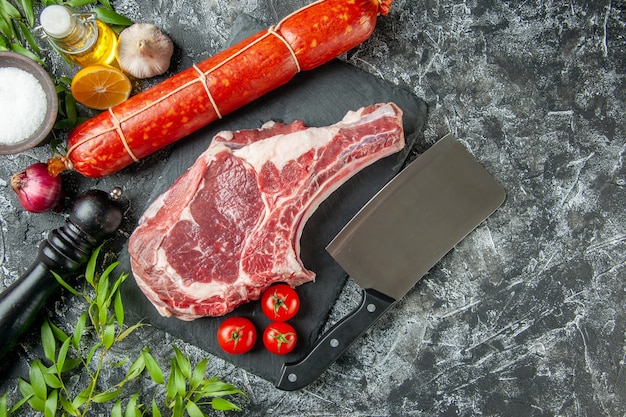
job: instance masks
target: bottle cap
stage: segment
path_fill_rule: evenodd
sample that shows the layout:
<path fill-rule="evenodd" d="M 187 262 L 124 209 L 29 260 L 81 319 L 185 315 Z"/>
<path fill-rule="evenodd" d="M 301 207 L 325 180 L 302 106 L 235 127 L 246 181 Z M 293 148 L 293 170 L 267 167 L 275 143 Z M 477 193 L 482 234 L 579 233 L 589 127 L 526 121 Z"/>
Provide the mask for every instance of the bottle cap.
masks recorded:
<path fill-rule="evenodd" d="M 43 29 L 48 35 L 57 38 L 62 38 L 68 35 L 73 28 L 70 10 L 64 6 L 60 5 L 51 5 L 45 8 L 44 8 L 40 16 L 40 22 Z"/>

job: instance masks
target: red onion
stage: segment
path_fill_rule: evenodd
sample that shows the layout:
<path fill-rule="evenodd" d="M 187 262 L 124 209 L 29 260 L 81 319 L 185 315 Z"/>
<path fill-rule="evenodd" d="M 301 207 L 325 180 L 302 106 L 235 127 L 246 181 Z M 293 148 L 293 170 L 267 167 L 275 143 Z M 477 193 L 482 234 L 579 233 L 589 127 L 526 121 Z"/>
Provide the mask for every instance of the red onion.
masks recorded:
<path fill-rule="evenodd" d="M 11 181 L 11 186 L 16 193 L 19 201 L 24 208 L 29 211 L 35 213 L 40 213 L 52 210 L 59 207 L 63 197 L 61 176 L 52 176 L 48 171 L 47 164 L 39 162 L 29 166 L 23 171 L 12 176 Z"/>

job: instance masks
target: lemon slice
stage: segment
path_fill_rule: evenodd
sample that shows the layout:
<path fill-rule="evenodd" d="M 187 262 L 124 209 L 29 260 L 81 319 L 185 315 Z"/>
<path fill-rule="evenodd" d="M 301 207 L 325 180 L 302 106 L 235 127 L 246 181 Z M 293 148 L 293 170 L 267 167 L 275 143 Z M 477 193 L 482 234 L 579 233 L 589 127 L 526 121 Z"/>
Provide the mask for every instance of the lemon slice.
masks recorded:
<path fill-rule="evenodd" d="M 90 108 L 98 110 L 104 110 L 121 103 L 130 97 L 132 89 L 132 84 L 129 78 L 121 71 L 113 67 L 104 65 L 93 65 L 81 69 L 74 77 L 71 84 L 71 92 L 76 101 Z"/>

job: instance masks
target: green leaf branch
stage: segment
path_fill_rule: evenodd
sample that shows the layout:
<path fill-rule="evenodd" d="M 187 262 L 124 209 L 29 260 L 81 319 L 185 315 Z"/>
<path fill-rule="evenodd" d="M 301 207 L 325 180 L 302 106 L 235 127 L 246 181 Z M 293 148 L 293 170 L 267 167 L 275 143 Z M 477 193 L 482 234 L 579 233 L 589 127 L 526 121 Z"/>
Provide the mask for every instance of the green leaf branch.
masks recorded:
<path fill-rule="evenodd" d="M 208 359 L 203 359 L 194 366 L 178 347 L 173 346 L 174 355 L 170 360 L 169 373 L 161 367 L 147 347 L 141 351 L 118 382 L 105 388 L 101 379 L 102 371 L 108 366 L 121 368 L 128 364 L 128 359 L 114 364 L 109 360 L 110 351 L 144 324 L 140 322 L 126 327 L 124 307 L 119 287 L 128 277 L 128 273 L 121 273 L 116 279 L 112 274 L 120 263 L 115 261 L 98 274 L 97 261 L 101 246 L 93 252 L 86 266 L 83 289 L 79 291 L 55 274 L 57 280 L 66 290 L 85 301 L 86 311 L 78 317 L 71 333 L 66 333 L 49 319 L 45 319 L 41 327 L 41 340 L 44 358 L 33 360 L 29 367 L 28 380 L 18 378 L 18 387 L 23 398 L 10 408 L 7 403 L 7 393 L 0 397 L 0 417 L 8 416 L 25 406 L 46 416 L 90 416 L 95 404 L 112 403 L 109 413 L 112 417 L 153 415 L 162 416 L 164 411 L 175 417 L 187 415 L 192 417 L 209 415 L 202 409 L 211 408 L 215 410 L 240 410 L 239 406 L 224 397 L 244 394 L 240 389 L 216 377 L 206 378 Z M 151 379 L 155 388 L 149 399 L 150 407 L 145 407 L 140 401 L 145 394 L 141 392 L 129 393 L 126 387 L 131 382 L 143 377 Z M 121 402 L 125 393 L 128 398 L 125 405 Z M 82 383 L 76 385 L 76 378 Z"/>

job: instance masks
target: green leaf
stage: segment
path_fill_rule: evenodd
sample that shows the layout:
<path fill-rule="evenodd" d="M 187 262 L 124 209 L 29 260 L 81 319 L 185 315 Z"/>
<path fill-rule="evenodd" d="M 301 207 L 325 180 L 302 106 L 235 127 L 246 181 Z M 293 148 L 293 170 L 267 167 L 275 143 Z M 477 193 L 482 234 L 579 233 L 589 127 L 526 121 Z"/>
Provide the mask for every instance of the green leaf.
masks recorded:
<path fill-rule="evenodd" d="M 149 374 L 154 382 L 161 385 L 164 384 L 164 378 L 163 373 L 161 369 L 156 361 L 147 348 L 142 351 L 142 356 L 144 357 L 144 361 Z"/>
<path fill-rule="evenodd" d="M 116 320 L 120 328 L 122 328 L 124 324 L 125 316 L 124 308 L 121 296 L 121 292 L 116 290 L 114 304 L 114 308 Z"/>
<path fill-rule="evenodd" d="M 54 129 L 51 133 L 52 133 L 52 137 L 50 138 L 49 143 L 52 153 L 53 154 L 66 154 L 67 152 L 67 147 L 63 144 L 65 143 L 64 139 L 60 138 L 60 137 Z"/>
<path fill-rule="evenodd" d="M 9 411 L 10 415 L 18 410 L 26 403 L 30 400 L 30 397 L 26 397 L 28 398 L 23 398 L 16 403 Z"/>
<path fill-rule="evenodd" d="M 215 397 L 236 394 L 243 394 L 243 392 L 233 385 L 226 383 L 222 381 L 217 378 L 213 378 L 204 382 L 202 387 L 201 392 L 203 396 L 211 397 Z"/>
<path fill-rule="evenodd" d="M 166 398 L 170 400 L 175 399 L 177 391 L 176 386 L 176 376 L 177 372 L 177 367 L 175 362 L 172 358 L 171 362 L 171 366 L 166 389 Z"/>
<path fill-rule="evenodd" d="M 118 290 L 121 284 L 125 281 L 129 274 L 123 273 L 114 281 L 113 280 L 113 284 L 111 287 L 109 298 L 109 304 L 115 294 Z M 119 264 L 119 262 L 115 262 L 109 268 L 108 267 L 106 272 L 110 270 L 111 273 Z"/>
<path fill-rule="evenodd" d="M 177 366 L 177 371 L 174 376 L 174 384 L 176 392 L 180 397 L 184 396 L 187 390 L 186 383 L 186 381 L 182 372 Z"/>
<path fill-rule="evenodd" d="M 102 306 L 97 306 L 93 305 L 97 310 L 97 327 L 101 328 L 104 327 L 109 320 L 109 311 L 106 307 Z"/>
<path fill-rule="evenodd" d="M 119 387 L 118 389 L 106 391 L 97 395 L 93 396 L 92 400 L 97 403 L 102 403 L 110 401 L 118 397 L 122 393 L 123 389 L 123 387 Z"/>
<path fill-rule="evenodd" d="M 177 346 L 173 345 L 173 349 L 175 353 L 176 359 L 177 362 L 183 376 L 188 379 L 191 378 L 191 365 L 189 359 L 185 356 L 182 353 Z"/>
<path fill-rule="evenodd" d="M 131 396 L 126 407 L 125 414 L 124 412 L 124 417 L 137 417 L 141 416 L 140 407 L 137 403 L 138 398 L 139 394 L 137 393 Z"/>
<path fill-rule="evenodd" d="M 80 412 L 62 393 L 59 397 L 59 403 L 60 401 L 62 407 L 65 412 L 72 416 L 80 416 Z"/>
<path fill-rule="evenodd" d="M 48 319 L 43 321 L 41 328 L 41 339 L 45 357 L 52 362 L 56 361 L 55 360 L 56 352 L 56 341 L 53 333 Z"/>
<path fill-rule="evenodd" d="M 184 408 L 183 401 L 181 396 L 176 396 L 174 403 L 173 410 L 172 408 L 173 413 L 173 417 L 182 417 L 184 413 Z"/>
<path fill-rule="evenodd" d="M 65 86 L 66 90 L 70 88 L 69 86 L 71 85 L 72 79 L 71 77 L 62 76 L 58 78 L 58 81 L 64 84 L 65 84 Z"/>
<path fill-rule="evenodd" d="M 152 400 L 152 417 L 162 417 L 162 415 L 156 402 L 154 398 Z"/>
<path fill-rule="evenodd" d="M 66 372 L 70 371 L 74 369 L 79 365 L 81 364 L 81 360 L 76 358 L 72 358 L 66 360 L 62 370 L 60 371 L 62 372 Z"/>
<path fill-rule="evenodd" d="M 63 383 L 61 381 L 55 374 L 49 373 L 45 373 L 43 374 L 45 382 L 47 386 L 53 389 L 59 389 L 63 387 Z"/>
<path fill-rule="evenodd" d="M 111 364 L 115 367 L 121 367 L 127 363 L 128 361 L 128 357 L 126 357 L 121 360 L 116 362 L 114 362 Z"/>
<path fill-rule="evenodd" d="M 10 17 L 14 19 L 18 19 L 18 21 L 22 17 L 18 9 L 14 6 L 9 1 L 5 0 L 0 0 L 0 12 L 6 16 Z"/>
<path fill-rule="evenodd" d="M 100 342 L 98 343 L 96 343 L 90 350 L 88 354 L 86 359 L 86 363 L 87 365 L 90 363 L 93 358 L 93 356 L 97 350 L 101 347 L 102 347 L 102 343 Z"/>
<path fill-rule="evenodd" d="M 212 409 L 224 411 L 229 411 L 233 410 L 240 411 L 241 409 L 240 407 L 229 401 L 223 398 L 214 398 L 211 402 Z"/>
<path fill-rule="evenodd" d="M 105 306 L 109 307 L 115 296 L 118 292 L 119 287 L 124 280 L 126 279 L 127 275 L 123 274 L 114 281 L 112 285 L 108 284 L 110 281 L 110 272 L 116 267 L 119 262 L 117 262 L 111 265 L 110 265 L 102 276 L 107 278 L 107 284 L 109 286 L 109 290 L 105 302 Z"/>
<path fill-rule="evenodd" d="M 69 336 L 62 330 L 52 322 L 49 322 L 50 326 L 51 329 L 57 341 L 64 342 Z"/>
<path fill-rule="evenodd" d="M 130 367 L 127 373 L 125 380 L 131 380 L 135 378 L 141 374 L 145 368 L 145 363 L 143 355 L 139 355 L 135 361 Z"/>
<path fill-rule="evenodd" d="M 43 61 L 36 55 L 21 45 L 16 43 L 12 43 L 14 44 L 11 44 L 11 50 L 15 52 L 25 56 L 43 65 Z"/>
<path fill-rule="evenodd" d="M 35 22 L 34 15 L 33 0 L 20 0 L 21 6 L 30 27 L 33 27 Z"/>
<path fill-rule="evenodd" d="M 51 391 L 47 398 L 45 402 L 45 406 L 44 415 L 46 417 L 55 417 L 56 415 L 58 400 L 58 392 L 56 389 Z"/>
<path fill-rule="evenodd" d="M 60 373 L 62 373 L 66 363 L 67 354 L 69 350 L 69 347 L 71 343 L 72 339 L 68 338 L 61 346 L 59 350 L 56 362 L 57 370 Z"/>
<path fill-rule="evenodd" d="M 74 8 L 84 7 L 85 6 L 95 4 L 97 3 L 97 0 L 71 0 L 67 2 L 68 5 Z"/>
<path fill-rule="evenodd" d="M 186 406 L 186 410 L 190 417 L 205 417 L 205 415 L 195 403 L 191 401 L 188 401 Z"/>
<path fill-rule="evenodd" d="M 20 21 L 19 23 L 19 27 L 22 35 L 32 50 L 40 57 L 41 53 L 39 46 L 36 41 L 31 30 L 27 25 Z M 32 23 L 31 26 L 32 28 Z"/>
<path fill-rule="evenodd" d="M 104 6 L 106 8 L 110 10 L 113 10 L 113 8 L 109 0 L 98 0 L 98 2 Z"/>
<path fill-rule="evenodd" d="M 18 378 L 18 386 L 21 393 L 24 398 L 28 398 L 34 396 L 34 392 L 31 384 L 23 379 L 22 378 Z"/>
<path fill-rule="evenodd" d="M 114 324 L 107 324 L 104 330 L 103 339 L 103 343 L 104 345 L 107 350 L 111 348 L 115 340 L 115 329 L 116 329 Z"/>
<path fill-rule="evenodd" d="M 38 360 L 34 360 L 30 367 L 29 371 L 29 375 L 30 383 L 32 387 L 34 395 L 38 398 L 45 401 L 47 394 L 47 388 L 41 367 L 40 368 L 41 362 Z"/>
<path fill-rule="evenodd" d="M 67 118 L 72 125 L 73 126 L 76 124 L 78 116 L 77 115 L 77 107 L 76 102 L 73 96 L 69 91 L 65 95 L 65 106 L 64 106 Z"/>
<path fill-rule="evenodd" d="M 72 337 L 72 344 L 75 349 L 78 349 L 79 344 L 85 329 L 87 317 L 87 313 L 83 312 L 77 321 Z"/>
<path fill-rule="evenodd" d="M 200 384 L 203 380 L 206 373 L 208 363 L 208 359 L 205 358 L 199 362 L 194 369 L 190 380 L 190 384 L 192 389 L 196 389 Z"/>
<path fill-rule="evenodd" d="M 108 297 L 109 289 L 109 276 L 101 276 L 97 284 L 97 293 L 96 302 L 100 310 L 106 310 L 106 301 Z M 106 322 L 102 323 L 101 324 L 107 323 Z"/>
<path fill-rule="evenodd" d="M 8 417 L 7 399 L 8 391 L 1 396 L 0 397 L 0 417 Z"/>
<path fill-rule="evenodd" d="M 117 341 L 119 342 L 127 337 L 138 328 L 143 326 L 146 325 L 142 323 L 138 323 L 132 326 L 131 326 L 125 330 L 121 333 L 119 335 L 116 340 Z"/>
<path fill-rule="evenodd" d="M 121 262 L 117 261 L 116 261 L 112 263 L 100 274 L 101 279 L 104 277 L 110 278 L 111 274 L 114 270 L 119 264 Z M 125 278 L 121 276 L 119 279 L 124 280 Z M 116 283 L 115 286 L 119 286 L 119 283 Z"/>
<path fill-rule="evenodd" d="M 103 245 L 101 245 L 95 248 L 86 266 L 85 271 L 85 278 L 90 285 L 95 288 L 96 266 L 97 259 L 100 251 Z"/>
<path fill-rule="evenodd" d="M 114 405 L 111 411 L 111 417 L 122 417 L 122 409 L 121 400 L 118 400 Z"/>
<path fill-rule="evenodd" d="M 68 119 L 62 119 L 58 121 L 54 124 L 54 129 L 61 130 L 72 129 L 76 124 L 70 120 Z"/>
<path fill-rule="evenodd" d="M 34 396 L 30 398 L 29 397 L 28 403 L 35 411 L 44 412 L 45 408 L 45 400 L 39 398 L 35 396 Z"/>
<path fill-rule="evenodd" d="M 10 40 L 16 39 L 15 38 L 16 34 L 15 34 L 13 25 L 12 24 L 10 18 L 3 13 L 2 14 L 0 9 L 0 32 Z M 5 43 L 5 47 L 9 45 Z"/>
<path fill-rule="evenodd" d="M 54 276 L 61 286 L 62 286 L 69 291 L 74 295 L 80 297 L 82 294 L 76 290 L 70 285 L 57 273 L 53 271 L 51 271 L 52 275 Z"/>
<path fill-rule="evenodd" d="M 129 26 L 133 23 L 130 19 L 117 13 L 112 10 L 105 8 L 100 7 L 93 10 L 96 14 L 99 19 L 104 22 L 110 25 Z"/>
<path fill-rule="evenodd" d="M 91 380 L 91 381 L 88 386 L 84 389 L 76 396 L 72 402 L 73 406 L 78 409 L 79 408 L 88 401 L 93 391 L 93 387 L 95 383 L 95 380 Z"/>

